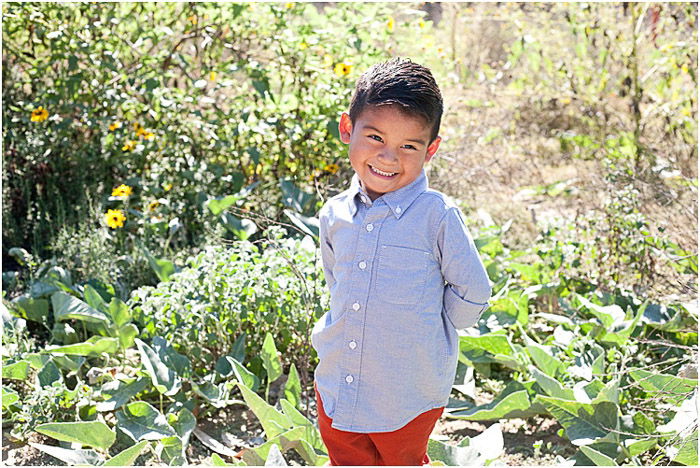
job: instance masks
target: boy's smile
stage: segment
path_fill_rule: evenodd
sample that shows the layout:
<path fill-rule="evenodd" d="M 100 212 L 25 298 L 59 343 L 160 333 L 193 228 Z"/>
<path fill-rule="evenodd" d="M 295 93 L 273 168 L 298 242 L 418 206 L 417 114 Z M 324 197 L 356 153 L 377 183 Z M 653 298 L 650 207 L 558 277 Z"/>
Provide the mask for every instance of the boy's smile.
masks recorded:
<path fill-rule="evenodd" d="M 351 164 L 372 201 L 388 192 L 397 190 L 411 183 L 421 174 L 424 164 L 430 160 L 437 150 L 441 140 L 439 136 L 430 142 L 431 127 L 421 117 L 408 115 L 393 104 L 366 108 L 358 117 L 353 125 L 347 112 L 342 114 L 339 129 L 341 140 L 349 146 L 349 155 Z"/>

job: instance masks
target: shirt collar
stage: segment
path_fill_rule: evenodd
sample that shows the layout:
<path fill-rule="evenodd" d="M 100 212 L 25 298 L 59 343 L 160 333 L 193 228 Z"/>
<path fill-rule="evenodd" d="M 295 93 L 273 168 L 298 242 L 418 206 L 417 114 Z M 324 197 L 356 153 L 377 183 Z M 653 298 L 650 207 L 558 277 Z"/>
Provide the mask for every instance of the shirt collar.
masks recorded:
<path fill-rule="evenodd" d="M 375 202 L 381 199 L 388 205 L 394 215 L 398 219 L 402 216 L 419 195 L 426 191 L 428 187 L 428 182 L 424 169 L 419 176 L 411 183 L 395 191 L 389 192 L 376 199 Z M 350 187 L 350 193 L 348 199 L 350 211 L 353 217 L 357 211 L 357 202 L 362 203 L 361 198 L 365 196 L 369 206 L 372 204 L 361 183 L 356 173 L 352 179 Z"/>

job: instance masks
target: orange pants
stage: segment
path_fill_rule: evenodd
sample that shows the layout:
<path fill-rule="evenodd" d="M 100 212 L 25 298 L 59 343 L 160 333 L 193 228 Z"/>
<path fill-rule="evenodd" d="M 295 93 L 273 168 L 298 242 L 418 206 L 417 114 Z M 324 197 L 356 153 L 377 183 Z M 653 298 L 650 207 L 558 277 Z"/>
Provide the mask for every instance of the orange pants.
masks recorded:
<path fill-rule="evenodd" d="M 436 423 L 443 411 L 444 407 L 436 408 L 421 414 L 401 428 L 392 432 L 370 433 L 358 433 L 339 430 L 331 427 L 332 421 L 325 413 L 320 396 L 316 390 L 319 427 L 322 438 L 329 452 L 330 461 L 333 466 L 373 465 L 398 466 L 418 466 L 430 463 L 427 453 L 427 448 L 429 437 Z"/>

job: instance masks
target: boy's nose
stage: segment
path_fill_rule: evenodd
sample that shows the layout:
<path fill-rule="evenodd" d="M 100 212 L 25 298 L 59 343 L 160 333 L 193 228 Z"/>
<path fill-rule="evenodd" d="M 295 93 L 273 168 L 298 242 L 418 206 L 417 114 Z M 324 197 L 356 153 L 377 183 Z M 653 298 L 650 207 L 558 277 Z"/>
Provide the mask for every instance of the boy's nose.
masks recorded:
<path fill-rule="evenodd" d="M 397 155 L 392 151 L 387 149 L 385 149 L 379 153 L 378 158 L 379 159 L 386 162 L 391 164 L 395 163 L 398 159 Z"/>

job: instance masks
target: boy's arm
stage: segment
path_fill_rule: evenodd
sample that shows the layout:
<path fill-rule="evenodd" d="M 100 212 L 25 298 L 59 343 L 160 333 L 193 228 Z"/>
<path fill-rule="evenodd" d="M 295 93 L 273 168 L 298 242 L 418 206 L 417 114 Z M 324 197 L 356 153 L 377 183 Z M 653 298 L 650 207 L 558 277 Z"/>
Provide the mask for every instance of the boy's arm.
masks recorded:
<path fill-rule="evenodd" d="M 443 303 L 444 311 L 454 327 L 458 329 L 470 327 L 476 323 L 483 312 L 488 306 L 488 300 L 491 294 L 491 289 L 489 280 L 475 245 L 457 208 L 451 207 L 443 217 L 438 228 L 437 241 L 442 273 L 447 284 L 444 290 Z"/>
<path fill-rule="evenodd" d="M 323 209 L 319 215 L 320 226 L 319 231 L 321 254 L 325 278 L 329 291 L 335 283 L 335 279 L 333 275 L 333 268 L 335 263 L 335 259 L 333 250 L 328 233 L 328 220 L 326 211 Z"/>

